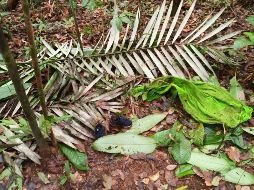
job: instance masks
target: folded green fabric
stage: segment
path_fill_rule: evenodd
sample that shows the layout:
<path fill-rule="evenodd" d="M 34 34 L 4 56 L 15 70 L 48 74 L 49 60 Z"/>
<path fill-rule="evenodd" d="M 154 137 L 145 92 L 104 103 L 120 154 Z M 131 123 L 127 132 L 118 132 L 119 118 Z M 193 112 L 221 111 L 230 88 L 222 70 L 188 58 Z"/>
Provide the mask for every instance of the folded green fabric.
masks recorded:
<path fill-rule="evenodd" d="M 132 91 L 132 95 L 136 97 L 142 96 L 143 100 L 151 101 L 160 97 L 171 89 L 176 90 L 185 110 L 195 119 L 203 123 L 214 124 L 223 124 L 226 126 L 233 128 L 237 126 L 241 123 L 250 119 L 252 114 L 252 109 L 240 101 L 231 96 L 231 94 L 223 88 L 216 86 L 212 84 L 199 81 L 192 81 L 179 78 L 175 77 L 168 76 L 159 78 L 147 85 L 135 87 Z"/>

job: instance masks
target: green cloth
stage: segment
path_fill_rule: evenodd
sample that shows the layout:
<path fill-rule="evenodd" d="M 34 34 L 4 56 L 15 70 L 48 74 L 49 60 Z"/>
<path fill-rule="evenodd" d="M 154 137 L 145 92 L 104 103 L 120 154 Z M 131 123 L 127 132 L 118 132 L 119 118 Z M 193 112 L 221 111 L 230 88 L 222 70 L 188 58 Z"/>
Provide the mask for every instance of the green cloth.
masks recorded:
<path fill-rule="evenodd" d="M 167 76 L 169 77 L 162 77 L 157 79 L 150 84 L 142 86 L 137 87 L 132 90 L 132 94 L 137 97 L 142 95 L 143 100 L 151 101 L 158 98 L 172 89 L 175 89 L 182 103 L 185 110 L 195 119 L 203 123 L 214 124 L 223 124 L 226 126 L 233 128 L 237 126 L 241 123 L 250 119 L 252 114 L 252 109 L 240 101 L 231 96 L 231 94 L 223 88 L 212 84 L 199 81 L 192 81 L 179 78 L 175 77 Z"/>

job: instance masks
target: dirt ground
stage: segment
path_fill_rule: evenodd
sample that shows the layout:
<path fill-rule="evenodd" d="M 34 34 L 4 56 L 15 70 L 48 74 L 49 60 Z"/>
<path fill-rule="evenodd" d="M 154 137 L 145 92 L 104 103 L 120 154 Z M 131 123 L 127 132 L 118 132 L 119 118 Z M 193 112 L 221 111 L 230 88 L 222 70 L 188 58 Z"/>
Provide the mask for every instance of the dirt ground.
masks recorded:
<path fill-rule="evenodd" d="M 88 155 L 90 171 L 83 172 L 72 170 L 78 180 L 74 183 L 67 182 L 63 187 L 59 183 L 59 179 L 63 172 L 63 166 L 66 160 L 58 151 L 52 148 L 53 158 L 47 167 L 50 167 L 49 171 L 45 171 L 42 167 L 27 161 L 23 165 L 25 188 L 29 190 L 36 189 L 54 190 L 61 189 L 80 189 L 89 190 L 106 189 L 110 186 L 115 190 L 175 189 L 179 187 L 186 186 L 191 190 L 211 189 L 224 190 L 239 189 L 239 187 L 226 182 L 221 182 L 217 188 L 207 186 L 204 179 L 196 175 L 183 178 L 176 178 L 174 168 L 177 164 L 171 157 L 166 149 L 159 149 L 150 155 L 121 156 L 96 152 L 91 147 L 91 142 L 83 142 L 86 151 Z M 74 26 L 66 27 L 60 24 L 64 19 L 67 20 L 70 16 L 69 9 L 64 3 L 58 2 L 53 5 L 46 2 L 40 5 L 36 5 L 32 10 L 33 23 L 39 23 L 39 19 L 47 23 L 47 30 L 41 31 L 35 27 L 35 36 L 44 38 L 49 42 L 64 42 L 74 37 Z M 246 90 L 247 97 L 254 93 L 254 49 L 244 50 L 247 60 L 241 62 L 239 67 L 235 68 L 227 65 L 217 65 L 216 72 L 223 86 L 228 86 L 229 79 L 236 74 L 240 82 Z M 96 43 L 102 34 L 108 30 L 111 16 L 101 9 L 96 9 L 93 13 L 89 11 L 79 8 L 78 20 L 81 30 L 87 27 L 92 28 L 92 34 L 86 34 L 83 38 L 83 42 L 85 46 L 90 46 Z M 4 19 L 4 24 L 9 31 L 9 43 L 14 54 L 17 60 L 22 61 L 24 60 L 26 49 L 28 45 L 22 15 L 21 7 L 19 7 Z M 239 30 L 248 31 L 252 29 L 245 20 L 247 16 L 254 13 L 254 6 L 243 7 L 239 4 L 236 4 L 231 7 L 228 7 L 221 20 L 228 20 L 235 17 L 236 21 L 229 30 Z M 129 2 L 129 6 L 122 8 L 134 13 L 138 6 L 142 8 L 142 25 L 145 26 L 146 21 L 150 16 L 150 14 L 161 1 L 142 1 L 134 0 Z M 195 13 L 190 23 L 194 26 L 198 23 L 195 21 L 199 18 L 204 18 L 208 12 L 220 10 L 220 6 L 212 6 L 206 3 L 199 3 L 196 7 Z M 48 176 L 51 183 L 46 185 L 41 182 L 37 175 L 38 171 L 44 171 Z M 140 116 L 147 114 L 145 105 L 139 108 Z M 165 122 L 161 125 L 166 129 L 172 126 Z M 112 3 L 106 2 L 107 8 L 112 10 Z M 157 102 L 153 106 L 162 106 L 163 103 Z M 186 9 L 190 6 L 187 2 L 185 5 Z"/>

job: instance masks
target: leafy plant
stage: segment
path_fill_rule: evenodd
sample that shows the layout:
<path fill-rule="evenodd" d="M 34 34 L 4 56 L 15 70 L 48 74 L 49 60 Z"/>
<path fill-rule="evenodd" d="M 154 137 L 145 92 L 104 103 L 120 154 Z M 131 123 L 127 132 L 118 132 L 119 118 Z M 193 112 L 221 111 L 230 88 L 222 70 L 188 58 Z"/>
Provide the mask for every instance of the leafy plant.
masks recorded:
<path fill-rule="evenodd" d="M 64 27 L 67 28 L 71 28 L 74 24 L 74 19 L 72 16 L 71 18 L 65 19 L 64 20 Z"/>
<path fill-rule="evenodd" d="M 190 137 L 192 140 L 193 144 L 198 145 L 196 146 L 201 146 L 203 145 L 204 137 L 205 133 L 203 124 L 201 123 L 197 129 L 194 129 L 189 132 L 190 136 Z"/>
<path fill-rule="evenodd" d="M 72 148 L 64 144 L 59 144 L 59 147 L 60 149 L 63 153 L 76 168 L 83 171 L 87 171 L 89 170 L 87 157 L 86 153 L 80 152 L 79 151 Z"/>
<path fill-rule="evenodd" d="M 92 26 L 86 26 L 84 27 L 82 32 L 87 36 L 89 36 L 93 33 L 93 29 Z"/>
<path fill-rule="evenodd" d="M 116 4 L 114 14 L 115 20 L 106 36 L 103 35 L 99 42 L 89 49 L 81 49 L 79 44 L 74 40 L 61 44 L 57 43 L 51 45 L 42 39 L 43 49 L 38 55 L 40 62 L 40 70 L 47 69 L 53 70 L 44 89 L 46 96 L 46 100 L 50 106 L 50 112 L 61 114 L 67 113 L 73 116 L 73 121 L 74 125 L 66 125 L 62 127 L 57 126 L 54 130 L 64 134 L 69 145 L 74 147 L 75 140 L 62 131 L 66 129 L 76 138 L 86 140 L 93 138 L 93 134 L 91 133 L 98 120 L 105 120 L 103 111 L 120 112 L 125 105 L 117 98 L 129 88 L 130 76 L 144 76 L 151 80 L 161 75 L 170 75 L 179 76 L 183 78 L 191 78 L 190 73 L 195 73 L 203 80 L 208 80 L 209 75 L 214 75 L 213 70 L 205 56 L 206 54 L 219 62 L 226 63 L 235 63 L 232 59 L 221 56 L 215 48 L 220 47 L 220 43 L 238 34 L 240 32 L 234 32 L 227 35 L 216 38 L 220 31 L 231 25 L 233 20 L 228 21 L 217 28 L 212 29 L 213 25 L 223 12 L 224 8 L 216 14 L 210 15 L 195 28 L 186 34 L 184 29 L 187 25 L 196 4 L 195 0 L 183 18 L 181 14 L 183 2 L 182 0 L 174 17 L 170 17 L 174 1 L 168 3 L 164 0 L 161 6 L 157 7 L 151 18 L 147 23 L 145 29 L 139 33 L 140 21 L 140 12 L 138 8 L 133 24 L 122 24 L 126 31 L 124 35 L 120 35 L 120 30 L 117 29 L 116 21 L 119 17 L 118 12 L 118 7 Z M 22 74 L 22 79 L 26 82 L 33 80 L 34 76 L 33 72 L 29 64 L 20 64 L 19 68 Z M 34 109 L 38 108 L 38 99 L 32 95 L 34 88 L 33 86 L 26 91 L 30 98 L 30 102 Z M 14 111 L 10 113 L 10 106 L 2 107 L 4 116 L 13 115 L 20 113 L 19 104 Z M 6 104 L 16 105 L 12 98 L 7 98 Z M 97 87 L 92 95 L 88 93 L 95 86 Z M 130 18 L 131 14 L 120 16 L 126 20 L 125 16 Z M 4 68 L 0 67 L 1 71 L 4 72 Z M 86 74 L 90 77 L 84 77 Z M 206 51 L 202 50 L 206 47 Z M 70 23 L 73 23 L 70 18 Z"/>
<path fill-rule="evenodd" d="M 193 168 L 193 166 L 189 164 L 183 164 L 185 165 L 180 165 L 176 170 L 175 174 L 177 175 L 175 176 L 179 178 L 184 177 L 190 175 L 196 174 L 195 173 L 192 168 Z"/>
<path fill-rule="evenodd" d="M 168 130 L 164 130 L 156 133 L 157 134 L 154 134 L 153 138 L 155 139 L 157 146 L 161 146 L 163 147 L 167 146 L 171 143 L 172 139 L 170 139 L 170 135 L 172 135 L 172 132 L 169 128 Z"/>
<path fill-rule="evenodd" d="M 172 154 L 175 160 L 180 164 L 186 163 L 190 159 L 191 155 L 191 145 L 190 141 L 186 139 L 182 132 L 179 132 L 175 134 L 174 139 L 174 143 L 172 149 Z M 171 149 L 168 150 L 171 152 Z"/>
<path fill-rule="evenodd" d="M 234 45 L 233 44 L 234 49 L 238 50 L 245 47 L 249 46 L 253 46 L 254 44 L 254 32 L 244 32 L 244 34 L 245 36 L 240 37 L 235 40 Z M 247 20 L 250 24 L 254 26 L 254 15 L 247 17 Z"/>
<path fill-rule="evenodd" d="M 87 8 L 92 11 L 94 11 L 96 8 L 101 7 L 104 5 L 103 1 L 99 0 L 82 0 L 82 7 Z"/>
<path fill-rule="evenodd" d="M 70 163 L 67 161 L 64 166 L 64 171 L 65 175 L 62 175 L 60 178 L 60 185 L 63 185 L 67 182 L 68 178 L 71 182 L 75 183 L 76 181 L 76 179 L 75 174 L 74 174 L 71 172 Z"/>
<path fill-rule="evenodd" d="M 31 24 L 34 26 L 38 28 L 39 32 L 40 33 L 46 30 L 47 28 L 47 23 L 46 22 L 39 19 L 38 18 L 38 23 L 36 24 Z"/>

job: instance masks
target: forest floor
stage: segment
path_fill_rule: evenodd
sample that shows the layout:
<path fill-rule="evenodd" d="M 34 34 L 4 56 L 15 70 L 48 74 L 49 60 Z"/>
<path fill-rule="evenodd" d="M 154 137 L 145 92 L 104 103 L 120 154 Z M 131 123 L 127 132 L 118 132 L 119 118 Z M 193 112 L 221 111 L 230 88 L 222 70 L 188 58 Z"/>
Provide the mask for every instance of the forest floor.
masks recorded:
<path fill-rule="evenodd" d="M 88 161 L 90 170 L 87 172 L 76 171 L 73 167 L 72 170 L 76 177 L 76 183 L 67 182 L 63 186 L 59 184 L 59 179 L 63 172 L 63 166 L 66 160 L 55 148 L 51 148 L 54 155 L 50 164 L 48 165 L 49 171 L 45 171 L 44 167 L 34 164 L 27 160 L 23 165 L 24 185 L 25 189 L 51 189 L 114 189 L 118 190 L 149 189 L 175 189 L 179 187 L 186 186 L 190 189 L 196 190 L 205 189 L 231 190 L 235 189 L 240 190 L 242 187 L 226 182 L 221 182 L 217 188 L 211 187 L 209 181 L 213 177 L 208 175 L 201 177 L 194 175 L 182 178 L 175 177 L 175 168 L 177 164 L 174 160 L 168 153 L 167 149 L 159 149 L 150 155 L 123 156 L 100 153 L 93 150 L 90 142 L 84 142 L 85 148 L 88 155 Z M 35 32 L 36 38 L 40 37 L 50 42 L 63 42 L 75 38 L 73 21 L 70 20 L 70 14 L 68 6 L 60 1 L 53 4 L 49 1 L 35 6 L 31 9 Z M 226 65 L 217 65 L 216 72 L 221 84 L 226 87 L 229 85 L 229 81 L 235 74 L 245 90 L 247 101 L 254 92 L 254 50 L 250 48 L 242 51 L 246 58 L 238 67 L 234 67 Z M 110 25 L 111 16 L 102 8 L 98 8 L 93 12 L 79 7 L 78 20 L 81 32 L 84 34 L 83 41 L 84 46 L 88 47 L 95 44 L 99 39 L 102 33 L 106 33 Z M 28 51 L 27 52 L 28 44 L 20 4 L 19 7 L 4 19 L 4 24 L 9 35 L 9 42 L 11 49 L 17 60 L 22 61 L 27 57 Z M 246 21 L 246 17 L 254 13 L 254 5 L 243 7 L 239 3 L 227 8 L 223 15 L 222 20 L 228 20 L 232 18 L 236 18 L 236 22 L 228 30 L 235 30 L 250 31 L 251 27 Z M 145 26 L 147 19 L 150 18 L 150 14 L 161 1 L 147 1 L 143 2 L 136 0 L 131 0 L 127 6 L 123 5 L 122 9 L 134 13 L 140 6 L 142 15 L 142 25 Z M 198 18 L 202 18 L 214 10 L 218 11 L 221 7 L 206 3 L 199 3 L 196 7 L 195 13 L 190 22 L 195 26 L 195 22 Z M 164 106 L 162 100 L 149 105 L 143 102 L 136 103 L 136 111 L 140 117 L 156 112 L 157 109 Z M 161 127 L 165 129 L 170 128 L 174 120 L 183 116 L 173 113 L 168 116 L 166 121 L 161 123 Z M 42 170 L 48 176 L 50 183 L 45 185 L 36 174 Z M 112 3 L 105 3 L 108 9 L 112 9 Z M 254 143 L 250 137 L 244 140 L 248 143 Z M 254 125 L 253 119 L 245 125 Z M 250 168 L 245 168 L 249 171 L 254 171 Z M 1 166 L 0 171 L 5 167 Z M 189 4 L 184 4 L 188 8 Z M 249 105 L 254 103 L 249 101 Z M 248 189 L 254 189 L 253 186 Z"/>

